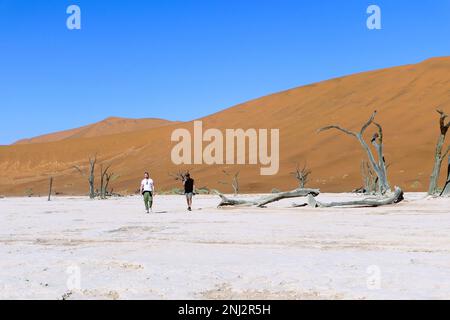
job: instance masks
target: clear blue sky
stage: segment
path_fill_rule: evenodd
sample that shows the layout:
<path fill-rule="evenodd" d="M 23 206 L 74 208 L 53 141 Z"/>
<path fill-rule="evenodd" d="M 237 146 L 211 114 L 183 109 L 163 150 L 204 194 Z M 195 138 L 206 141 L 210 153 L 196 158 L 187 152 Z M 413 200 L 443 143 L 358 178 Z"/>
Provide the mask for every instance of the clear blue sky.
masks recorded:
<path fill-rule="evenodd" d="M 450 0 L 417 1 L 401 0 L 182 0 L 112 1 L 90 0 L 0 0 L 0 144 L 8 144 L 18 139 L 92 123 L 110 116 L 137 117 L 157 117 L 175 120 L 191 120 L 267 94 L 330 78 L 368 70 L 418 62 L 429 57 L 450 55 Z M 372 32 L 366 28 L 366 9 L 371 4 L 380 5 L 382 12 L 382 30 Z M 71 31 L 66 28 L 66 8 L 73 3 L 82 9 L 82 30 Z"/>

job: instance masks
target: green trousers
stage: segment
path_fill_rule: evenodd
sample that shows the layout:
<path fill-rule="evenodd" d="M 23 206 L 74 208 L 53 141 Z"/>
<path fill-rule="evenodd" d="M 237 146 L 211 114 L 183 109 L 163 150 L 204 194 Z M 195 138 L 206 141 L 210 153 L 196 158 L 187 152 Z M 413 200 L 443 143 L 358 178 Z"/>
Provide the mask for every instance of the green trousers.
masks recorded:
<path fill-rule="evenodd" d="M 151 207 L 152 209 L 153 197 L 151 192 L 145 192 L 144 195 L 144 201 L 146 210 L 149 210 Z"/>

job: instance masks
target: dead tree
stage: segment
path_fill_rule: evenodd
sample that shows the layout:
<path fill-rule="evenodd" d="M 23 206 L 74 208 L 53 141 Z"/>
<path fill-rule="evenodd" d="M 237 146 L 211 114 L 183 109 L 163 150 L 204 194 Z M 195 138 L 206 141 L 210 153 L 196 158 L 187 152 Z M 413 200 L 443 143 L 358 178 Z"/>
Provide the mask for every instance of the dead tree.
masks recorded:
<path fill-rule="evenodd" d="M 221 201 L 218 207 L 233 206 L 248 207 L 252 206 L 257 207 L 263 207 L 268 204 L 284 199 L 291 198 L 304 197 L 310 195 L 314 197 L 320 194 L 320 190 L 316 189 L 303 189 L 299 188 L 292 191 L 287 192 L 283 192 L 277 193 L 262 197 L 252 200 L 229 198 L 220 193 L 215 190 L 215 193 L 219 195 L 221 199 Z"/>
<path fill-rule="evenodd" d="M 319 133 L 327 130 L 334 129 L 338 130 L 348 135 L 355 137 L 360 143 L 363 148 L 367 154 L 370 163 L 372 168 L 376 174 L 378 178 L 378 193 L 383 195 L 391 190 L 387 177 L 387 173 L 384 155 L 383 152 L 383 133 L 381 125 L 375 122 L 374 121 L 377 111 L 375 111 L 370 118 L 362 127 L 359 132 L 354 132 L 336 125 L 327 126 L 319 129 Z M 373 124 L 378 128 L 378 133 L 374 134 L 374 135 L 371 141 L 377 151 L 378 161 L 376 159 L 371 150 L 369 146 L 364 139 L 364 134 L 367 128 Z"/>
<path fill-rule="evenodd" d="M 113 188 L 108 194 L 108 189 L 110 182 L 112 182 L 117 176 L 113 173 L 107 173 L 105 177 L 105 197 L 113 194 Z"/>
<path fill-rule="evenodd" d="M 100 168 L 100 187 L 98 193 L 101 199 L 103 198 L 104 180 L 104 178 L 105 174 L 103 169 L 103 165 L 101 165 Z"/>
<path fill-rule="evenodd" d="M 232 184 L 232 185 L 234 192 L 235 195 L 239 194 L 240 189 L 239 182 L 239 171 L 233 175 Z"/>
<path fill-rule="evenodd" d="M 440 195 L 441 196 L 450 196 L 450 155 L 448 156 L 448 160 L 447 177 L 446 182 L 442 191 Z"/>
<path fill-rule="evenodd" d="M 234 196 L 235 195 L 239 194 L 240 187 L 239 186 L 239 176 L 240 172 L 238 170 L 235 174 L 231 174 L 225 170 L 223 170 L 223 173 L 227 176 L 232 176 L 231 186 L 232 186 L 234 192 Z M 223 184 L 227 184 L 229 183 L 223 182 L 218 182 Z"/>
<path fill-rule="evenodd" d="M 109 183 L 109 181 L 111 177 L 108 178 L 108 172 L 111 166 L 111 165 L 106 166 L 105 170 L 104 168 L 103 170 L 103 164 L 101 165 L 100 174 L 100 198 L 102 199 L 106 199 L 107 191 L 107 187 Z"/>
<path fill-rule="evenodd" d="M 312 172 L 309 168 L 308 170 L 306 163 L 304 165 L 302 169 L 301 170 L 298 163 L 297 163 L 295 171 L 290 173 L 290 174 L 294 176 L 294 177 L 298 182 L 299 188 L 305 188 L 306 185 L 309 180 L 309 176 Z"/>
<path fill-rule="evenodd" d="M 308 196 L 308 205 L 315 208 L 319 207 L 320 208 L 338 207 L 351 206 L 362 206 L 375 207 L 387 205 L 394 204 L 398 203 L 404 200 L 404 194 L 401 188 L 395 186 L 395 191 L 386 197 L 368 197 L 363 199 L 351 201 L 339 202 L 324 203 L 317 201 L 313 196 Z"/>
<path fill-rule="evenodd" d="M 90 158 L 89 161 L 90 170 L 89 171 L 89 179 L 88 177 L 89 184 L 89 195 L 91 199 L 94 199 L 96 195 L 95 192 L 94 188 L 95 176 L 95 166 L 97 161 L 97 157 L 95 156 L 94 158 Z"/>
<path fill-rule="evenodd" d="M 89 196 L 92 200 L 96 197 L 95 186 L 94 187 L 95 179 L 95 168 L 97 161 L 97 156 L 93 156 L 95 157 L 89 158 L 89 174 L 88 178 L 89 186 Z M 74 167 L 82 176 L 86 175 L 84 171 L 78 166 L 74 166 Z"/>
<path fill-rule="evenodd" d="M 450 127 L 450 121 L 445 124 L 445 120 L 449 116 L 441 110 L 436 110 L 440 115 L 439 123 L 440 125 L 440 133 L 437 144 L 436 143 L 435 154 L 434 165 L 432 173 L 430 179 L 428 194 L 431 195 L 435 195 L 438 191 L 438 183 L 440 175 L 441 167 L 443 159 L 446 157 L 450 150 L 450 145 L 447 149 L 443 154 L 443 148 L 447 132 Z"/>
<path fill-rule="evenodd" d="M 187 174 L 189 174 L 189 171 L 183 172 L 185 171 L 178 171 L 174 173 L 169 172 L 168 174 L 177 181 L 184 181 L 186 177 Z"/>
<path fill-rule="evenodd" d="M 48 197 L 48 201 L 51 201 L 51 197 L 53 184 L 53 177 L 50 177 L 49 184 L 49 190 Z"/>

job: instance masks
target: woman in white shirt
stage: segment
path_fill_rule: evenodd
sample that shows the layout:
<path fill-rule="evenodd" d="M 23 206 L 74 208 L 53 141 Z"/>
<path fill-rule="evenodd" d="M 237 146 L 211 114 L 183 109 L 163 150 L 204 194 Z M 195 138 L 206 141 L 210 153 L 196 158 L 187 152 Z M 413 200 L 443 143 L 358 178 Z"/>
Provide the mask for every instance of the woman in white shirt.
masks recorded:
<path fill-rule="evenodd" d="M 152 210 L 153 199 L 154 191 L 154 184 L 153 180 L 149 177 L 149 173 L 145 171 L 144 178 L 141 183 L 140 191 L 144 198 L 144 202 L 146 210 L 146 213 L 150 213 Z"/>

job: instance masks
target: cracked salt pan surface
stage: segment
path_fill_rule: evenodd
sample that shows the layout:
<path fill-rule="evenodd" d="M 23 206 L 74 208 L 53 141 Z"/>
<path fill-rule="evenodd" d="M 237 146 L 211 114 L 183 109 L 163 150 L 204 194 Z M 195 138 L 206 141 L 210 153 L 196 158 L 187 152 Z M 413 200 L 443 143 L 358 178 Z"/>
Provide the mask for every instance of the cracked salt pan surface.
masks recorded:
<path fill-rule="evenodd" d="M 197 196 L 194 200 L 194 212 L 185 212 L 185 199 L 181 196 L 156 196 L 154 215 L 145 215 L 140 197 L 133 197 L 96 201 L 83 198 L 56 198 L 51 203 L 42 198 L 0 198 L 0 299 L 199 299 L 372 299 L 429 298 L 450 299 L 450 199 L 431 199 L 422 194 L 406 194 L 406 200 L 398 205 L 375 208 L 330 208 L 326 209 L 290 208 L 292 201 L 282 201 L 266 208 L 216 209 L 219 199 L 214 196 Z M 80 269 L 80 289 L 69 290 L 67 283 L 69 276 L 67 269 L 74 266 Z M 320 194 L 320 201 L 333 201 L 353 198 L 359 196 L 346 194 Z M 379 290 L 368 286 L 372 275 L 370 271 L 374 265 L 379 271 Z"/>

